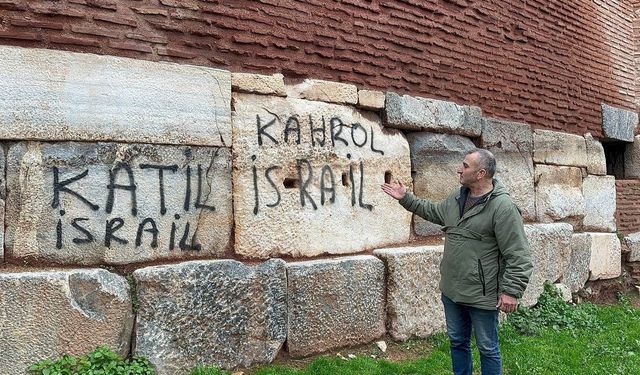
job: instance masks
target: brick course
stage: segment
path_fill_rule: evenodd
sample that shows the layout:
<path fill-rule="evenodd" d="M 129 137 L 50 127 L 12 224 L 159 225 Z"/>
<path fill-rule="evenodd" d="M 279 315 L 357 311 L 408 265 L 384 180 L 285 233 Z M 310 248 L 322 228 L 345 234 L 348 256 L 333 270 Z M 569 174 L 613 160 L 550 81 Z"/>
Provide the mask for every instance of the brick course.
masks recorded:
<path fill-rule="evenodd" d="M 621 2 L 612 0 L 488 1 L 444 0 L 426 2 L 415 0 L 350 0 L 346 1 L 292 0 L 236 0 L 232 2 L 157 0 L 64 0 L 50 1 L 0 0 L 0 44 L 57 49 L 218 67 L 237 72 L 251 72 L 265 74 L 282 73 L 289 79 L 312 78 L 352 83 L 366 89 L 393 91 L 482 107 L 484 115 L 529 123 L 534 127 L 582 134 L 589 131 L 597 138 L 602 136 L 600 102 L 631 110 L 636 110 L 634 45 L 640 44 L 633 35 L 639 31 L 636 20 L 640 1 Z"/>
<path fill-rule="evenodd" d="M 616 180 L 616 218 L 618 230 L 621 233 L 626 235 L 637 232 L 640 232 L 640 180 Z"/>

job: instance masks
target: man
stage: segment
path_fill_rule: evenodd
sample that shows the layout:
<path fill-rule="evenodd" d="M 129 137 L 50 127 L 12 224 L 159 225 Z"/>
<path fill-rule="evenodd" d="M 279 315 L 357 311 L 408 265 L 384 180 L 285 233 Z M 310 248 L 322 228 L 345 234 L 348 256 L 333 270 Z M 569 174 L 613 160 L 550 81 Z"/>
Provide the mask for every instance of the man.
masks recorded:
<path fill-rule="evenodd" d="M 436 203 L 416 198 L 413 194 L 407 192 L 402 183 L 382 185 L 382 190 L 395 199 L 406 209 L 427 220 L 443 226 L 445 237 L 444 255 L 440 265 L 441 278 L 439 286 L 442 293 L 448 335 L 451 343 L 451 353 L 454 375 L 471 375 L 473 362 L 470 348 L 471 332 L 473 328 L 481 358 L 482 375 L 502 374 L 502 362 L 498 339 L 498 310 L 510 313 L 516 311 L 518 298 L 522 296 L 533 269 L 528 241 L 525 236 L 522 217 L 519 210 L 501 183 L 493 178 L 496 168 L 495 159 L 491 152 L 483 149 L 476 149 L 467 153 L 458 172 L 461 188 L 452 192 L 443 202 Z"/>

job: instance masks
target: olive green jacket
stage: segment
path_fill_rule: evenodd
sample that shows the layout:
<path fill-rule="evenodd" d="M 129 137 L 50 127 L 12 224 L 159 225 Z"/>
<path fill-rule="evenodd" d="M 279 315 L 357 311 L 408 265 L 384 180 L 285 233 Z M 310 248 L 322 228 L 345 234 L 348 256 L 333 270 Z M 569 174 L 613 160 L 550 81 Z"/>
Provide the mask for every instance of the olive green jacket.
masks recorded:
<path fill-rule="evenodd" d="M 520 212 L 502 184 L 494 179 L 494 188 L 485 199 L 469 210 L 461 217 L 461 208 L 468 193 L 468 188 L 463 187 L 458 191 L 452 192 L 444 201 L 437 203 L 417 198 L 409 192 L 399 202 L 404 208 L 429 221 L 443 226 L 445 237 L 444 253 L 440 266 L 441 277 L 440 289 L 444 295 L 455 302 L 483 309 L 495 310 L 499 294 L 504 294 L 521 299 L 533 269 L 529 245 L 524 231 L 523 222 Z"/>

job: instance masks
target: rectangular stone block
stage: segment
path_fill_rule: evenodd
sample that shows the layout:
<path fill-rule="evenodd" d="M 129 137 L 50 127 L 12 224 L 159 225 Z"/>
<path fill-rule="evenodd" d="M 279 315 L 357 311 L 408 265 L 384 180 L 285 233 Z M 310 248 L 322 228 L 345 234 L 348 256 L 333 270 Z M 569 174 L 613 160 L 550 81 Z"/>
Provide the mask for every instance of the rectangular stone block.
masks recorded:
<path fill-rule="evenodd" d="M 584 136 L 586 142 L 587 162 L 587 173 L 594 175 L 607 175 L 606 167 L 606 159 L 603 146 L 600 142 L 592 137 L 590 133 L 586 133 Z M 627 173 L 626 166 L 627 160 L 625 155 L 625 176 Z M 637 176 L 640 177 L 640 174 Z"/>
<path fill-rule="evenodd" d="M 139 307 L 136 318 L 134 355 L 147 357 L 160 375 L 186 375 L 197 366 L 214 366 L 226 369 L 270 363 L 276 356 L 286 340 L 287 314 L 287 285 L 285 261 L 273 259 L 252 267 L 233 260 L 201 261 L 184 262 L 180 264 L 149 267 L 137 270 L 133 274 L 136 284 Z"/>
<path fill-rule="evenodd" d="M 583 221 L 584 230 L 603 232 L 615 232 L 616 228 L 615 215 L 616 217 L 616 189 L 614 176 L 588 176 L 583 179 L 583 184 L 582 189 L 585 202 L 585 215 Z"/>
<path fill-rule="evenodd" d="M 382 261 L 372 256 L 355 256 L 339 258 L 292 263 L 287 263 L 287 306 L 288 324 L 287 345 L 289 353 L 292 357 L 301 357 L 341 347 L 371 342 L 385 334 L 384 296 L 385 292 L 384 279 L 384 265 Z"/>
<path fill-rule="evenodd" d="M 571 223 L 574 227 L 581 228 L 585 212 L 585 201 L 582 190 L 582 172 L 580 168 L 554 166 L 538 164 L 535 167 L 536 208 L 539 222 L 548 223 L 558 221 L 565 221 Z"/>
<path fill-rule="evenodd" d="M 633 143 L 627 145 L 624 156 L 624 172 L 625 178 L 630 179 L 640 179 L 640 135 L 634 137 Z"/>
<path fill-rule="evenodd" d="M 602 126 L 604 132 L 604 136 L 609 139 L 628 142 L 633 142 L 635 133 L 639 118 L 638 113 L 610 106 L 604 103 L 601 103 L 603 121 Z"/>
<path fill-rule="evenodd" d="M 585 138 L 577 135 L 546 130 L 536 129 L 533 136 L 534 145 L 533 159 L 535 163 L 582 167 L 587 167 L 588 163 L 587 151 Z"/>
<path fill-rule="evenodd" d="M 591 257 L 589 265 L 590 276 L 589 280 L 611 279 L 620 276 L 622 271 L 621 264 L 621 244 L 615 233 L 589 233 L 591 241 Z"/>
<path fill-rule="evenodd" d="M 358 90 L 358 106 L 365 109 L 376 110 L 380 110 L 384 108 L 385 102 L 385 95 L 382 91 L 362 90 Z"/>
<path fill-rule="evenodd" d="M 1 46 L 0 51 L 2 89 L 0 93 L 0 138 L 21 140 L 74 141 L 112 141 L 211 146 L 231 146 L 230 108 L 231 86 L 229 72 L 210 68 L 50 50 Z"/>
<path fill-rule="evenodd" d="M 444 246 L 421 246 L 417 247 L 392 248 L 375 250 L 374 255 L 382 259 L 385 264 L 387 278 L 386 282 L 387 288 L 387 324 L 391 338 L 403 341 L 413 337 L 425 338 L 446 330 L 444 311 L 441 301 L 441 293 L 439 289 L 440 273 L 439 267 L 444 250 Z"/>
<path fill-rule="evenodd" d="M 589 267 L 592 249 L 591 247 L 592 243 L 591 238 L 588 233 L 576 233 L 572 235 L 571 242 L 571 255 L 569 265 L 562 277 L 562 283 L 573 293 L 578 292 L 585 284 L 589 278 Z"/>
<path fill-rule="evenodd" d="M 265 75 L 246 73 L 232 73 L 231 78 L 231 82 L 232 90 L 238 92 L 256 93 L 257 94 L 281 96 L 286 96 L 286 91 L 284 83 L 284 79 L 283 74 Z"/>
<path fill-rule="evenodd" d="M 231 182 L 231 157 L 229 149 L 199 147 L 104 143 L 56 143 L 22 142 L 10 146 L 7 158 L 7 182 L 8 186 L 6 243 L 7 257 L 65 264 L 124 264 L 147 261 L 223 255 L 230 248 L 232 223 Z"/>
<path fill-rule="evenodd" d="M 337 82 L 311 79 L 305 79 L 304 82 L 289 88 L 290 92 L 289 95 L 293 98 L 298 98 L 310 100 L 341 104 L 358 104 L 358 96 L 357 87 L 354 85 Z"/>
<path fill-rule="evenodd" d="M 340 254 L 357 252 L 392 244 L 405 242 L 409 239 L 411 214 L 380 190 L 380 185 L 386 181 L 400 180 L 409 186 L 411 181 L 408 143 L 400 131 L 383 130 L 378 117 L 371 112 L 361 112 L 351 107 L 304 100 L 241 94 L 234 94 L 235 111 L 233 115 L 234 139 L 233 144 L 234 160 L 233 179 L 234 183 L 235 251 L 242 256 L 265 258 L 279 255 L 302 256 L 313 256 L 325 253 Z M 367 233 L 361 236 L 353 233 Z"/>
<path fill-rule="evenodd" d="M 481 121 L 482 113 L 479 107 L 462 106 L 455 103 L 405 95 L 401 96 L 392 92 L 387 92 L 385 101 L 386 127 L 409 130 L 426 130 L 441 133 L 448 133 L 476 137 L 481 135 Z"/>

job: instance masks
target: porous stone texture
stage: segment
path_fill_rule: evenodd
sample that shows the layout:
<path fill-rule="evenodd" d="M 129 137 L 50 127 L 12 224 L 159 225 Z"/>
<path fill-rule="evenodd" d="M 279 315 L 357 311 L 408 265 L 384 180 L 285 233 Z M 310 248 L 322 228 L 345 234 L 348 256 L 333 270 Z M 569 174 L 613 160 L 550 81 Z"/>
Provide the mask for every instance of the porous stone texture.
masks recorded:
<path fill-rule="evenodd" d="M 591 256 L 589 268 L 590 272 L 589 280 L 611 279 L 620 276 L 621 272 L 621 244 L 615 233 L 588 233 L 591 239 Z"/>
<path fill-rule="evenodd" d="M 222 70 L 181 64 L 161 63 L 134 59 L 50 50 L 1 46 L 0 51 L 2 89 L 0 95 L 0 138 L 20 140 L 73 141 L 112 141 L 210 146 L 229 146 L 231 142 L 230 103 L 231 94 L 230 73 Z"/>
<path fill-rule="evenodd" d="M 525 232 L 530 245 L 534 268 L 529 283 L 520 302 L 525 306 L 531 306 L 536 304 L 539 297 L 543 291 L 544 281 L 556 282 L 564 275 L 569 265 L 571 254 L 571 243 L 573 230 L 570 224 L 563 223 L 556 223 L 552 224 L 524 224 Z"/>
<path fill-rule="evenodd" d="M 574 225 L 574 227 L 580 227 L 585 213 L 585 201 L 582 191 L 582 172 L 580 168 L 543 165 L 539 164 L 535 166 L 535 174 L 536 208 L 539 221 L 545 223 L 557 221 L 565 221 Z"/>
<path fill-rule="evenodd" d="M 585 204 L 585 215 L 583 221 L 583 230 L 603 232 L 614 232 L 616 229 L 615 215 L 616 209 L 616 189 L 614 176 L 588 176 L 583 179 L 583 193 Z"/>
<path fill-rule="evenodd" d="M 442 133 L 449 133 L 475 137 L 480 136 L 482 127 L 481 123 L 482 113 L 479 107 L 462 106 L 451 102 L 405 95 L 401 96 L 392 92 L 386 92 L 385 108 L 386 118 L 385 126 L 388 127 L 409 130 L 425 130 Z"/>
<path fill-rule="evenodd" d="M 140 269 L 134 272 L 139 306 L 135 326 L 135 340 L 134 355 L 147 357 L 154 365 L 159 375 L 186 375 L 196 366 L 215 366 L 226 369 L 269 363 L 275 358 L 286 338 L 286 289 L 287 285 L 285 262 L 277 258 L 254 266 L 249 266 L 233 260 L 196 261 Z"/>
<path fill-rule="evenodd" d="M 625 178 L 630 179 L 636 179 L 640 178 L 640 135 L 634 137 L 633 143 L 628 145 L 626 148 L 624 156 L 624 172 Z"/>
<path fill-rule="evenodd" d="M 219 256 L 230 248 L 232 227 L 231 178 L 231 156 L 228 148 L 220 148 L 104 143 L 58 143 L 20 142 L 9 147 L 7 159 L 7 182 L 9 189 L 6 218 L 6 243 L 7 257 L 64 264 L 122 264 L 163 259 L 184 259 L 207 256 Z"/>
<path fill-rule="evenodd" d="M 0 367 L 2 374 L 15 375 L 25 374 L 28 366 L 45 359 L 56 360 L 64 354 L 77 356 L 89 353 L 99 346 L 105 346 L 123 356 L 128 356 L 133 320 L 132 305 L 128 282 L 122 277 L 101 269 L 12 273 L 0 273 L 0 353 Z"/>
<path fill-rule="evenodd" d="M 231 73 L 231 87 L 233 91 L 242 92 L 261 94 L 265 95 L 286 96 L 286 91 L 284 83 L 284 79 L 282 74 L 266 75 L 246 73 Z"/>
<path fill-rule="evenodd" d="M 379 110 L 384 109 L 385 101 L 385 93 L 380 91 L 364 90 L 358 90 L 358 107 L 366 109 L 375 110 Z"/>
<path fill-rule="evenodd" d="M 334 259 L 309 261 L 287 264 L 287 306 L 288 324 L 287 345 L 289 353 L 292 357 L 301 357 L 341 347 L 371 342 L 385 333 L 384 295 L 385 294 L 384 263 L 376 257 L 366 255 Z"/>
<path fill-rule="evenodd" d="M 314 101 L 319 101 L 340 104 L 358 104 L 358 91 L 355 85 L 336 82 L 312 79 L 306 79 L 301 83 L 294 86 L 288 87 L 288 95 L 293 98 L 299 98 Z"/>
<path fill-rule="evenodd" d="M 4 227 L 5 220 L 6 190 L 6 180 L 5 165 L 6 167 L 5 152 L 6 148 L 4 144 L 0 144 L 0 224 Z M 4 231 L 0 231 L 0 263 L 4 262 L 4 242 L 5 244 L 4 235 Z"/>
<path fill-rule="evenodd" d="M 588 174 L 597 175 L 606 175 L 606 160 L 603 146 L 598 140 L 594 139 L 590 133 L 586 133 L 584 136 L 586 142 L 587 162 L 587 170 Z M 627 172 L 625 168 L 625 175 Z"/>
<path fill-rule="evenodd" d="M 414 185 L 414 193 L 420 198 L 438 202 L 444 200 L 452 191 L 460 188 L 459 178 L 456 172 L 464 159 L 466 153 L 476 147 L 468 138 L 462 136 L 421 132 L 414 132 L 407 135 L 411 153 L 411 161 Z M 435 235 L 442 235 L 441 226 L 434 224 L 414 215 L 414 229 L 417 234 L 422 236 Z"/>
<path fill-rule="evenodd" d="M 533 138 L 531 128 L 528 124 L 492 119 L 482 119 L 482 146 L 492 152 L 496 159 L 496 173 L 495 178 L 502 182 L 517 205 L 526 221 L 536 221 L 534 178 L 534 170 L 532 158 L 533 144 Z"/>
<path fill-rule="evenodd" d="M 407 185 L 411 184 L 409 145 L 401 132 L 394 130 L 383 130 L 378 117 L 373 112 L 359 111 L 352 107 L 297 99 L 240 94 L 234 94 L 235 110 L 233 117 L 234 135 L 234 184 L 235 252 L 247 257 L 266 258 L 280 254 L 295 256 L 313 256 L 325 253 L 340 254 L 356 252 L 404 242 L 409 239 L 411 215 L 379 188 L 386 181 L 401 180 Z M 354 232 L 368 234 L 354 236 Z"/>
<path fill-rule="evenodd" d="M 418 247 L 393 248 L 375 250 L 374 255 L 382 259 L 386 265 L 387 285 L 387 322 L 388 332 L 394 340 L 406 340 L 412 337 L 426 338 L 436 333 L 444 332 L 446 328 L 444 313 L 440 299 L 441 293 L 439 289 L 440 272 L 439 267 L 444 249 L 444 246 L 422 246 Z"/>
<path fill-rule="evenodd" d="M 640 262 L 640 232 L 636 232 L 624 237 L 625 243 L 629 249 L 628 260 L 630 262 Z"/>
<path fill-rule="evenodd" d="M 562 283 L 569 288 L 570 292 L 577 292 L 582 288 L 583 288 L 589 277 L 589 265 L 591 258 L 591 237 L 586 233 L 574 233 L 571 238 L 571 254 L 568 268 L 567 268 L 562 277 Z"/>
<path fill-rule="evenodd" d="M 540 163 L 558 165 L 583 167 L 587 167 L 588 163 L 586 143 L 585 138 L 577 135 L 546 130 L 536 129 L 533 134 L 534 146 L 533 159 L 535 163 Z"/>
<path fill-rule="evenodd" d="M 635 132 L 638 122 L 638 113 L 610 106 L 601 102 L 603 123 L 602 124 L 605 137 L 610 139 L 628 142 L 633 142 Z"/>

